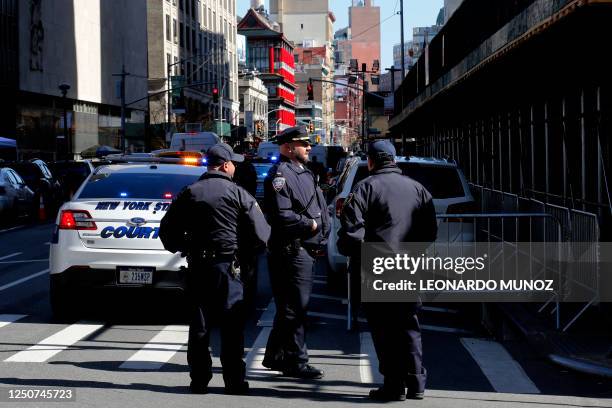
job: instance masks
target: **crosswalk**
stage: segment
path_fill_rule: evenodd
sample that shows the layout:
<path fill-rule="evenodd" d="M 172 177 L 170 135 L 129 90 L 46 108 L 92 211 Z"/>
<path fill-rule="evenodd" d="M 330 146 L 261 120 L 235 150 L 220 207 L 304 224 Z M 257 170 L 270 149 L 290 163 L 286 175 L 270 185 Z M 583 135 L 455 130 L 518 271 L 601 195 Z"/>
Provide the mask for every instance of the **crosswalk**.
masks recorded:
<path fill-rule="evenodd" d="M 455 336 L 481 370 L 496 392 L 524 394 L 538 394 L 539 390 L 521 367 L 510 355 L 501 344 L 493 341 L 470 337 L 460 337 L 466 333 L 438 330 L 442 335 Z M 0 350 L 0 364 L 29 363 L 49 363 L 61 353 L 77 348 L 93 337 L 102 335 L 106 330 L 121 335 L 126 328 L 107 325 L 103 322 L 79 321 L 69 325 L 51 325 L 56 332 L 29 346 L 23 344 L 24 350 L 12 350 L 12 354 L 7 356 L 6 351 Z M 169 325 L 153 329 L 147 328 L 147 338 L 136 341 L 130 339 L 134 347 L 130 355 L 122 361 L 117 362 L 119 370 L 146 371 L 160 370 L 180 352 L 185 352 L 188 339 L 188 325 Z M 245 357 L 249 378 L 258 378 L 279 375 L 261 366 L 268 337 L 270 333 L 275 310 L 274 303 L 270 302 L 258 321 L 259 332 Z M 378 371 L 378 364 L 371 336 L 367 331 L 358 332 L 359 352 L 354 354 L 355 366 L 359 371 L 357 376 L 363 384 L 377 384 L 382 382 L 382 378 Z M 28 316 L 21 314 L 0 314 L 0 339 L 8 328 L 24 326 L 24 330 L 28 330 L 28 324 L 18 324 L 27 321 Z M 342 316 L 328 313 L 310 313 L 315 318 L 338 322 Z M 343 335 L 354 335 L 344 332 Z M 185 365 L 184 356 L 181 362 Z"/>

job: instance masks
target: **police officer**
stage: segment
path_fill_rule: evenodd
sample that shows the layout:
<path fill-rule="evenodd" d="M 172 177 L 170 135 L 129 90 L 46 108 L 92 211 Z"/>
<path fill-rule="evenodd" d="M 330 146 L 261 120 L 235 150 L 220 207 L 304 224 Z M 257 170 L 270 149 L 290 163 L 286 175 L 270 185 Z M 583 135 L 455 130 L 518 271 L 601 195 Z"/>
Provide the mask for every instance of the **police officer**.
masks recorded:
<path fill-rule="evenodd" d="M 166 249 L 173 253 L 180 252 L 187 255 L 189 267 L 186 278 L 186 290 L 190 305 L 190 322 L 187 357 L 191 379 L 190 390 L 194 393 L 202 394 L 207 392 L 207 385 L 212 377 L 212 362 L 209 350 L 210 326 L 219 323 L 221 332 L 221 359 L 226 394 L 246 394 L 250 388 L 245 380 L 245 364 L 242 358 L 244 351 L 244 323 L 242 306 L 243 286 L 236 261 L 239 257 L 238 237 L 249 237 L 250 246 L 264 246 L 269 239 L 270 229 L 256 200 L 242 188 L 231 182 L 235 169 L 234 162 L 244 161 L 243 156 L 235 154 L 229 145 L 217 144 L 208 150 L 208 171 L 198 181 L 181 192 L 171 206 L 161 222 L 160 237 Z"/>
<path fill-rule="evenodd" d="M 280 145 L 280 162 L 271 168 L 264 182 L 264 195 L 265 211 L 272 228 L 272 232 L 269 244 L 270 253 L 268 259 L 271 284 L 276 306 L 276 314 L 272 331 L 269 337 L 263 362 L 264 367 L 283 372 L 286 376 L 310 379 L 323 378 L 324 372 L 308 364 L 308 356 L 305 340 L 305 324 L 307 309 L 312 288 L 314 259 L 325 244 L 329 233 L 329 218 L 324 197 L 317 185 L 313 174 L 307 167 L 310 149 L 308 130 L 304 125 L 287 129 L 276 137 L 276 143 Z"/>
<path fill-rule="evenodd" d="M 437 222 L 431 195 L 421 184 L 405 176 L 395 163 L 395 148 L 389 141 L 380 140 L 371 144 L 368 153 L 369 177 L 356 184 L 343 208 L 337 245 L 340 252 L 351 258 L 351 274 L 358 274 L 360 269 L 360 247 L 362 242 L 383 242 L 395 249 L 400 242 L 434 242 L 437 234 Z M 370 327 L 381 373 L 384 377 L 384 386 L 370 392 L 370 398 L 379 401 L 392 401 L 423 398 L 427 371 L 422 365 L 422 351 L 421 334 L 417 313 L 420 305 L 415 303 L 365 303 L 363 307 Z"/>

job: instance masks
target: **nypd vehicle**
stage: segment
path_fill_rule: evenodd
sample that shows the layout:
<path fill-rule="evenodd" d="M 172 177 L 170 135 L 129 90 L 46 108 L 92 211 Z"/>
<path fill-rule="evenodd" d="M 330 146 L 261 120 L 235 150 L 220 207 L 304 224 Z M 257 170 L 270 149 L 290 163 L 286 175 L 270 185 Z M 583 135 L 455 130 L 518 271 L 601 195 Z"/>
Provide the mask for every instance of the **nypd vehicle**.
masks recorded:
<path fill-rule="evenodd" d="M 168 164 L 161 162 L 148 162 L 144 158 L 142 163 L 115 164 L 99 167 L 84 181 L 71 200 L 63 205 L 58 213 L 50 250 L 50 295 L 52 310 L 56 316 L 66 315 L 71 309 L 75 296 L 86 292 L 90 289 L 123 289 L 128 290 L 139 288 L 181 290 L 182 275 L 181 268 L 186 266 L 186 259 L 166 251 L 159 238 L 160 221 L 167 211 L 173 199 L 184 187 L 196 182 L 207 169 L 203 166 Z"/>

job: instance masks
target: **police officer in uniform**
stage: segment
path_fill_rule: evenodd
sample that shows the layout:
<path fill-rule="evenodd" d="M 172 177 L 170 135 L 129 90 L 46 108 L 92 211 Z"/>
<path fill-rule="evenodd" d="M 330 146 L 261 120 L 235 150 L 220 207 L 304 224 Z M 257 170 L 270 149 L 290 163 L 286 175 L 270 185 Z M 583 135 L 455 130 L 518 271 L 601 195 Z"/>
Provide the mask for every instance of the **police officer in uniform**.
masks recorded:
<path fill-rule="evenodd" d="M 212 362 L 209 350 L 210 329 L 212 325 L 219 325 L 221 333 L 221 359 L 226 394 L 247 394 L 249 387 L 245 379 L 244 350 L 243 286 L 237 261 L 240 257 L 238 245 L 238 237 L 248 237 L 251 246 L 264 246 L 269 239 L 270 229 L 256 200 L 246 191 L 231 181 L 236 167 L 232 163 L 244 161 L 244 156 L 235 154 L 228 144 L 217 144 L 208 150 L 208 171 L 195 183 L 182 191 L 171 205 L 160 226 L 160 238 L 167 250 L 174 253 L 179 252 L 187 256 L 189 266 L 185 283 L 190 306 L 190 322 L 187 357 L 191 378 L 190 391 L 200 394 L 208 392 L 207 386 L 212 376 Z"/>
<path fill-rule="evenodd" d="M 371 144 L 368 153 L 369 177 L 356 184 L 343 208 L 337 245 L 340 252 L 351 258 L 351 273 L 358 276 L 360 269 L 360 247 L 362 242 L 383 242 L 395 249 L 400 242 L 434 242 L 437 234 L 436 216 L 430 193 L 419 183 L 405 176 L 395 163 L 395 148 L 388 140 L 380 140 Z M 370 391 L 370 397 L 377 401 L 402 401 L 406 399 L 423 399 L 427 371 L 422 365 L 422 353 L 421 332 L 417 315 L 420 304 L 412 303 L 365 303 L 363 308 L 367 318 L 379 362 L 379 369 L 384 378 L 383 387 Z"/>
<path fill-rule="evenodd" d="M 330 230 L 329 217 L 322 191 L 318 188 L 313 174 L 307 167 L 310 149 L 308 130 L 304 125 L 287 129 L 276 137 L 276 143 L 280 145 L 280 162 L 272 167 L 264 183 L 264 196 L 265 210 L 272 229 L 269 245 L 270 253 L 268 259 L 271 284 L 276 306 L 276 314 L 273 328 L 269 337 L 263 362 L 264 367 L 283 372 L 285 376 L 309 379 L 323 378 L 324 372 L 308 364 L 308 356 L 305 340 L 305 324 L 309 300 L 312 289 L 314 259 L 325 245 Z"/>

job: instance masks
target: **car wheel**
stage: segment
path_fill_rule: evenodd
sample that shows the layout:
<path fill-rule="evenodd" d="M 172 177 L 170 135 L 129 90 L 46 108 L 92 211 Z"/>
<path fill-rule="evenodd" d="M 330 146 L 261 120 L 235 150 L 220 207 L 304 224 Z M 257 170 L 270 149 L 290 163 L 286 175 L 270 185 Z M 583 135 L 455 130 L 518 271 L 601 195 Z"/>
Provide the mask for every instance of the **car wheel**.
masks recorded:
<path fill-rule="evenodd" d="M 75 304 L 71 294 L 68 291 L 64 284 L 58 282 L 52 278 L 50 286 L 50 291 L 49 293 L 51 310 L 53 317 L 56 321 L 68 321 L 75 317 Z"/>

